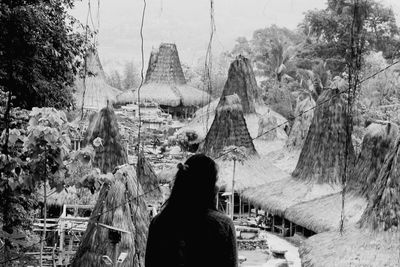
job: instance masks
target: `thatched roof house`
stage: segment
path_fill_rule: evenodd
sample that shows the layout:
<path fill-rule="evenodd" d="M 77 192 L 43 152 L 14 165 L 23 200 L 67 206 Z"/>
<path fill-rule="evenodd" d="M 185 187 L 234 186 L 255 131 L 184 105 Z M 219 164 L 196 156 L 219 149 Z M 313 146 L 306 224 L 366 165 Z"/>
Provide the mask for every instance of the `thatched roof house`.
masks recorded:
<path fill-rule="evenodd" d="M 253 155 L 257 153 L 247 128 L 246 122 L 243 115 L 243 111 L 239 97 L 235 93 L 235 95 L 222 96 L 216 111 L 215 118 L 200 150 L 201 151 L 213 157 L 218 157 L 223 151 L 223 149 L 230 146 L 243 147 L 247 150 L 247 155 Z"/>
<path fill-rule="evenodd" d="M 308 96 L 302 100 L 298 99 L 295 111 L 295 119 L 291 129 L 287 140 L 286 145 L 289 151 L 298 149 L 302 149 L 303 145 L 308 133 L 314 114 L 314 110 L 311 109 L 315 107 L 315 102 L 311 96 Z"/>
<path fill-rule="evenodd" d="M 251 188 L 243 192 L 243 196 L 255 204 L 276 215 L 284 217 L 287 209 L 302 202 L 309 201 L 334 194 L 339 193 L 342 189 L 340 183 L 344 169 L 344 153 L 346 138 L 345 121 L 345 103 L 336 90 L 327 89 L 318 100 L 317 105 L 320 105 L 315 112 L 310 129 L 300 155 L 300 158 L 295 170 L 290 178 L 269 183 L 255 188 Z M 352 146 L 350 146 L 349 162 L 354 163 L 354 154 Z M 349 168 L 352 169 L 352 165 L 349 163 Z"/>
<path fill-rule="evenodd" d="M 228 77 L 226 82 L 222 93 L 222 97 L 235 94 L 239 96 L 239 97 L 244 114 L 255 113 L 255 101 L 258 96 L 258 88 L 254 73 L 252 68 L 251 63 L 248 59 L 240 55 L 231 63 L 228 73 Z"/>
<path fill-rule="evenodd" d="M 143 151 L 141 151 L 138 158 L 137 165 L 137 176 L 144 192 L 146 193 L 145 200 L 146 204 L 159 204 L 158 202 L 162 201 L 162 194 L 159 183 L 159 180 L 154 170 L 145 156 Z"/>
<path fill-rule="evenodd" d="M 219 179 L 218 183 L 221 188 L 225 190 L 231 190 L 233 171 L 233 161 L 220 156 L 228 154 L 229 147 L 234 147 L 244 151 L 244 155 L 243 161 L 236 163 L 235 174 L 235 191 L 240 192 L 250 187 L 258 186 L 270 181 L 275 181 L 288 176 L 288 175 L 272 164 L 266 159 L 260 158 L 257 153 L 250 135 L 247 129 L 246 121 L 244 119 L 240 98 L 236 95 L 223 96 L 217 108 L 215 118 L 207 135 L 203 145 L 198 149 L 202 152 L 216 158 L 219 166 Z"/>
<path fill-rule="evenodd" d="M 267 107 L 257 102 L 258 94 L 258 88 L 250 61 L 246 58 L 242 56 L 238 56 L 231 64 L 229 69 L 227 81 L 226 82 L 222 94 L 224 96 L 236 94 L 239 98 L 250 135 L 254 138 L 258 136 L 259 130 L 259 123 L 264 117 L 269 116 L 279 124 L 283 124 L 287 121 L 283 116 L 271 110 Z M 194 117 L 189 124 L 181 129 L 178 133 L 189 131 L 195 131 L 198 136 L 196 142 L 201 143 L 207 134 L 207 129 L 209 129 L 214 120 L 217 107 L 221 104 L 221 98 L 213 101 L 196 112 Z M 289 127 L 289 123 L 279 128 L 280 137 L 283 139 L 287 138 L 284 132 L 285 126 Z M 264 127 L 262 131 L 269 130 Z"/>
<path fill-rule="evenodd" d="M 146 205 L 142 197 L 136 198 L 144 193 L 136 176 L 136 171 L 132 166 L 124 165 L 119 167 L 114 174 L 112 179 L 104 184 L 100 192 L 99 198 L 94 209 L 82 242 L 73 260 L 72 266 L 81 267 L 91 267 L 106 266 L 102 259 L 103 255 L 108 256 L 113 259 L 114 253 L 113 246 L 109 239 L 109 226 L 126 231 L 121 233 L 121 240 L 118 244 L 117 249 L 117 256 L 122 252 L 128 253 L 124 262 L 118 265 L 122 267 L 139 266 L 144 266 L 144 255 L 145 251 L 149 219 Z"/>
<path fill-rule="evenodd" d="M 287 178 L 268 183 L 263 185 L 247 189 L 243 192 L 243 196 L 254 204 L 271 213 L 282 217 L 285 215 L 285 211 L 290 207 L 299 203 L 315 199 L 340 192 L 341 188 L 338 186 L 334 186 L 327 184 L 307 183 L 293 179 L 290 177 Z"/>
<path fill-rule="evenodd" d="M 386 157 L 393 146 L 398 134 L 398 127 L 391 123 L 386 124 L 372 124 L 368 126 L 362 144 L 362 149 L 355 166 L 349 177 L 347 184 L 345 199 L 345 225 L 350 225 L 355 223 L 359 220 L 367 205 L 367 200 L 371 192 L 373 192 L 373 187 Z M 302 225 L 317 233 L 333 230 L 338 228 L 342 210 L 342 193 L 338 193 L 310 201 L 306 201 L 288 208 L 285 213 L 285 217 L 296 224 Z"/>
<path fill-rule="evenodd" d="M 111 106 L 107 106 L 100 111 L 97 115 L 92 116 L 87 130 L 89 143 L 93 145 L 95 150 L 95 156 L 93 162 L 93 166 L 99 168 L 103 173 L 112 172 L 116 166 L 127 163 L 127 154 L 122 144 L 121 137 L 119 133 L 117 118 Z"/>
<path fill-rule="evenodd" d="M 94 110 L 97 111 L 107 106 L 108 103 L 112 103 L 116 102 L 117 96 L 122 92 L 106 83 L 106 79 L 97 51 L 93 50 L 86 55 L 86 64 L 87 74 L 85 79 L 86 89 L 85 91 L 84 82 L 82 78 L 78 78 L 76 82 L 76 90 L 75 97 L 77 101 L 77 106 L 79 109 L 82 105 L 82 100 L 84 109 Z"/>
<path fill-rule="evenodd" d="M 153 51 L 151 54 L 144 84 L 140 90 L 140 101 L 152 101 L 159 104 L 161 108 L 172 111 L 177 108 L 197 108 L 205 105 L 209 100 L 209 95 L 205 92 L 196 88 L 189 86 L 186 82 L 180 61 L 177 49 L 175 44 L 162 43 L 157 51 Z M 127 102 L 133 103 L 138 101 L 138 92 L 134 91 L 132 99 L 128 97 L 122 102 L 129 103 Z"/>
<path fill-rule="evenodd" d="M 337 232 L 329 232 L 316 235 L 305 242 L 300 250 L 303 266 L 399 266 L 400 260 L 400 236 L 399 232 L 400 216 L 400 180 L 398 175 L 400 165 L 399 161 L 400 145 L 400 140 L 398 137 L 395 145 L 390 151 L 386 158 L 377 178 L 372 188 L 368 205 L 362 216 L 358 225 L 348 227 L 344 235 L 341 235 Z"/>
<path fill-rule="evenodd" d="M 296 167 L 292 174 L 295 179 L 320 183 L 324 183 L 339 184 L 345 170 L 345 152 L 348 147 L 348 155 L 347 159 L 350 171 L 354 165 L 355 159 L 355 155 L 352 143 L 345 140 L 349 138 L 346 129 L 346 102 L 343 96 L 338 89 L 326 89 L 318 98 L 313 118 Z M 346 143 L 349 143 L 347 148 Z"/>

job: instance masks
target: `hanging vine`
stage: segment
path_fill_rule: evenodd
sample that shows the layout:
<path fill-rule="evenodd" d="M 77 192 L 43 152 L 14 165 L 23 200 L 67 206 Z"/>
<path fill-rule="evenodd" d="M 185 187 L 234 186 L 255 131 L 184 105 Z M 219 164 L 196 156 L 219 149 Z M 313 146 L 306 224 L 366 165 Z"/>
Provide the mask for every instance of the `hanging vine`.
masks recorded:
<path fill-rule="evenodd" d="M 214 34 L 216 30 L 216 28 L 214 18 L 214 1 L 210 0 L 210 37 L 206 53 L 205 62 L 205 69 L 204 73 L 205 77 L 205 88 L 208 94 L 208 97 L 206 113 L 206 118 L 205 127 L 207 133 L 208 131 L 208 126 L 211 100 L 213 88 L 212 87 L 212 46 Z"/>

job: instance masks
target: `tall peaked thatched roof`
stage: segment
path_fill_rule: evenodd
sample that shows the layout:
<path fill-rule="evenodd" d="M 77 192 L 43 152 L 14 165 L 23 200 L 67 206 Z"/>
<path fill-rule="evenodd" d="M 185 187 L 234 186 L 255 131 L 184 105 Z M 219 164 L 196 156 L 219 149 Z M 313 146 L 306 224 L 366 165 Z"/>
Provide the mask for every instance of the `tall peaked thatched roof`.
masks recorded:
<path fill-rule="evenodd" d="M 390 229 L 399 230 L 400 224 L 400 175 L 399 177 L 400 169 L 400 138 L 397 138 L 395 146 L 391 150 L 386 159 L 373 186 L 372 192 L 370 194 L 370 199 L 367 207 L 360 221 L 361 226 L 369 227 L 375 230 L 382 230 L 386 231 Z"/>
<path fill-rule="evenodd" d="M 156 202 L 162 201 L 162 194 L 159 183 L 159 180 L 154 170 L 146 158 L 142 150 L 139 154 L 137 165 L 137 176 L 141 185 L 143 189 L 146 194 L 145 199 L 147 204 L 159 204 Z"/>
<path fill-rule="evenodd" d="M 78 107 L 81 107 L 83 100 L 84 102 L 84 109 L 99 110 L 107 105 L 108 102 L 116 102 L 116 96 L 122 92 L 106 83 L 106 77 L 101 64 L 97 51 L 91 49 L 86 56 L 86 66 L 87 74 L 85 79 L 86 89 L 85 91 L 84 82 L 83 78 L 78 78 L 76 82 L 76 86 L 77 90 L 75 95 L 77 100 Z"/>
<path fill-rule="evenodd" d="M 146 74 L 146 83 L 152 82 L 156 83 L 175 84 L 185 84 L 186 82 L 178 54 L 177 48 L 175 44 L 166 43 L 162 43 L 160 46 L 158 51 L 153 51 L 150 57 L 148 70 Z"/>
<path fill-rule="evenodd" d="M 345 169 L 345 153 L 347 147 L 348 149 L 348 167 L 350 171 L 354 164 L 355 159 L 354 150 L 351 141 L 345 141 L 348 137 L 346 130 L 346 102 L 343 96 L 338 89 L 326 89 L 320 96 L 317 101 L 317 108 L 315 109 L 314 116 L 301 152 L 298 163 L 292 174 L 293 177 L 304 181 L 312 181 L 320 183 L 332 183 L 330 184 L 340 183 Z"/>
<path fill-rule="evenodd" d="M 348 190 L 354 190 L 362 196 L 369 197 L 373 190 L 375 182 L 382 167 L 385 159 L 395 143 L 398 133 L 398 126 L 392 123 L 381 124 L 373 123 L 367 127 L 362 143 L 360 155 L 359 155 L 354 169 L 350 175 L 348 183 Z"/>
<path fill-rule="evenodd" d="M 239 96 L 243 110 L 243 113 L 255 113 L 255 100 L 258 96 L 258 88 L 254 73 L 252 68 L 251 63 L 248 59 L 240 55 L 231 63 L 228 73 L 228 77 L 223 90 L 222 96 L 226 96 L 236 94 Z"/>
<path fill-rule="evenodd" d="M 157 51 L 151 53 L 145 81 L 144 85 L 140 88 L 140 101 L 153 101 L 163 106 L 175 107 L 180 106 L 203 106 L 209 101 L 209 95 L 203 91 L 188 85 L 186 82 L 179 58 L 177 48 L 175 44 L 166 43 L 162 43 Z M 132 95 L 127 97 L 123 102 L 137 102 L 138 98 L 138 91 L 136 90 Z"/>
<path fill-rule="evenodd" d="M 312 237 L 304 243 L 299 251 L 302 258 L 303 266 L 399 266 L 400 262 L 400 233 L 399 229 L 400 217 L 400 190 L 399 167 L 400 139 L 398 138 L 386 156 L 381 155 L 387 149 L 381 149 L 387 145 L 380 143 L 386 140 L 384 143 L 393 143 L 392 138 L 397 129 L 393 131 L 392 126 L 386 125 L 373 125 L 369 130 L 366 137 L 368 150 L 370 146 L 378 146 L 377 156 L 379 160 L 376 160 L 375 164 L 381 164 L 380 159 L 384 157 L 384 163 L 378 174 L 377 178 L 366 176 L 367 181 L 363 182 L 372 184 L 365 187 L 361 187 L 361 194 L 366 192 L 369 199 L 367 207 L 362 215 L 358 225 L 351 225 L 347 227 L 345 234 L 342 235 L 337 232 L 329 232 L 320 234 Z M 366 157 L 361 151 L 360 158 Z M 374 170 L 370 170 L 374 174 L 378 173 Z M 365 164 L 364 168 L 369 168 Z"/>
<path fill-rule="evenodd" d="M 254 146 L 252 139 L 248 131 L 241 104 L 240 98 L 236 95 L 222 96 L 216 111 L 215 118 L 200 150 L 205 153 L 213 157 L 216 157 L 223 153 L 224 148 L 229 146 L 244 147 L 247 151 L 249 155 L 253 155 L 257 153 Z"/>
<path fill-rule="evenodd" d="M 112 172 L 116 166 L 127 163 L 127 155 L 122 143 L 121 137 L 119 133 L 117 118 L 111 106 L 107 106 L 101 110 L 98 115 L 91 117 L 92 121 L 89 125 L 90 126 L 87 130 L 89 135 L 88 139 L 95 149 L 95 155 L 93 163 L 94 167 L 98 167 L 103 173 Z"/>
<path fill-rule="evenodd" d="M 123 263 L 118 266 L 122 267 L 139 266 L 144 266 L 144 258 L 149 220 L 147 209 L 146 205 L 142 197 L 136 198 L 144 194 L 136 176 L 136 170 L 131 166 L 127 165 L 123 165 L 115 172 L 112 180 L 106 182 L 101 189 L 100 194 L 82 241 L 73 261 L 72 266 L 77 267 L 90 267 L 107 266 L 102 260 L 103 255 L 109 256 L 113 260 L 113 247 L 109 240 L 109 234 L 110 230 L 103 226 L 111 226 L 128 232 L 130 233 L 121 233 L 121 240 L 118 244 L 117 255 L 126 251 L 128 255 Z"/>
<path fill-rule="evenodd" d="M 308 133 L 314 114 L 314 110 L 309 110 L 315 107 L 315 102 L 311 96 L 308 96 L 302 100 L 298 99 L 296 107 L 295 112 L 296 119 L 295 119 L 293 124 L 287 141 L 286 146 L 289 150 L 302 149 L 303 145 Z"/>

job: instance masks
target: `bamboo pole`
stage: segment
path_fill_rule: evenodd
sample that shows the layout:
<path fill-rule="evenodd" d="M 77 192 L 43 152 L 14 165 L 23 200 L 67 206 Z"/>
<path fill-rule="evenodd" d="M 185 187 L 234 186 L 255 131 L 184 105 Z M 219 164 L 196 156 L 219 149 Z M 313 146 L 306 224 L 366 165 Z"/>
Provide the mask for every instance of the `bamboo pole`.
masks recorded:
<path fill-rule="evenodd" d="M 233 170 L 232 185 L 231 203 L 231 218 L 233 221 L 234 209 L 234 194 L 235 178 L 236 161 L 234 158 Z"/>

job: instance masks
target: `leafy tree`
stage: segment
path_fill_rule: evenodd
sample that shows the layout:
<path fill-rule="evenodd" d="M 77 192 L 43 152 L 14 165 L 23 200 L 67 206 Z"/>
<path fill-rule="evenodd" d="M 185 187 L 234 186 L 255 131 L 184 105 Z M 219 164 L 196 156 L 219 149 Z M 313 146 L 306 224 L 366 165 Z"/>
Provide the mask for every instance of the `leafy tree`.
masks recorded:
<path fill-rule="evenodd" d="M 80 62 L 76 59 L 83 54 L 84 36 L 73 32 L 73 26 L 78 22 L 67 14 L 67 10 L 73 7 L 74 0 L 59 0 L 55 1 L 35 0 L 24 1 L 20 0 L 5 0 L 0 3 L 0 84 L 5 92 L 9 92 L 14 96 L 13 103 L 17 106 L 25 108 L 31 108 L 35 106 L 49 106 L 59 108 L 65 108 L 70 107 L 72 100 L 72 87 Z"/>
<path fill-rule="evenodd" d="M 350 42 L 352 25 L 354 14 L 354 1 L 346 0 L 328 0 L 326 9 L 320 10 L 311 10 L 305 13 L 305 18 L 299 27 L 309 39 L 303 44 L 301 57 L 310 60 L 319 58 L 327 62 L 327 67 L 336 75 L 340 74 L 344 71 L 346 64 L 346 60 L 345 55 L 350 54 L 348 49 Z M 365 52 L 373 50 L 382 51 L 385 58 L 392 58 L 400 46 L 399 32 L 393 12 L 390 8 L 386 7 L 374 0 L 366 0 L 358 3 L 359 9 L 356 19 L 361 22 L 362 28 L 361 32 L 362 36 L 358 37 L 360 42 Z"/>
<path fill-rule="evenodd" d="M 232 58 L 234 58 L 238 55 L 242 55 L 247 58 L 252 59 L 253 59 L 254 56 L 252 46 L 251 48 L 251 43 L 244 37 L 237 37 L 235 45 L 231 53 L 232 54 Z"/>

